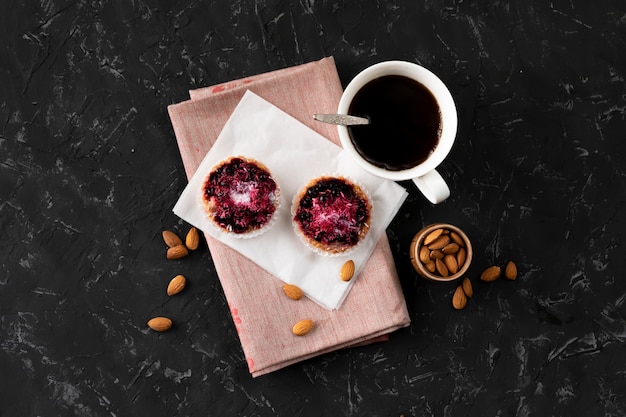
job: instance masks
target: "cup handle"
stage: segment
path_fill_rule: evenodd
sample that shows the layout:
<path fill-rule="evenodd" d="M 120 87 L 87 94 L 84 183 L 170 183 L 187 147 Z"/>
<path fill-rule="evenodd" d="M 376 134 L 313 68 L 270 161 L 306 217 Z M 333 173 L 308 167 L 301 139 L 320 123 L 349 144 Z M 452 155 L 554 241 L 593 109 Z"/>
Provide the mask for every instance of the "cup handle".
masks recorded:
<path fill-rule="evenodd" d="M 437 171 L 433 169 L 424 175 L 416 178 L 412 179 L 417 187 L 428 200 L 434 204 L 438 204 L 444 201 L 450 194 L 450 190 L 444 179 L 442 177 Z"/>

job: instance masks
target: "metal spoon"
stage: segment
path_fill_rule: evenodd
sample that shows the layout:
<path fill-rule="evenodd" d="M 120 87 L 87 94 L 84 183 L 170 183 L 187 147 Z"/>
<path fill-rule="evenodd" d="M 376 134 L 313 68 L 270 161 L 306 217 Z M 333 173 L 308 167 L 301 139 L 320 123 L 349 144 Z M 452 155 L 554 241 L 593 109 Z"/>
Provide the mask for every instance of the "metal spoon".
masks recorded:
<path fill-rule="evenodd" d="M 370 123 L 370 120 L 367 118 L 355 116 L 340 114 L 314 114 L 313 117 L 315 120 L 331 124 L 348 126 L 351 125 L 366 125 Z"/>

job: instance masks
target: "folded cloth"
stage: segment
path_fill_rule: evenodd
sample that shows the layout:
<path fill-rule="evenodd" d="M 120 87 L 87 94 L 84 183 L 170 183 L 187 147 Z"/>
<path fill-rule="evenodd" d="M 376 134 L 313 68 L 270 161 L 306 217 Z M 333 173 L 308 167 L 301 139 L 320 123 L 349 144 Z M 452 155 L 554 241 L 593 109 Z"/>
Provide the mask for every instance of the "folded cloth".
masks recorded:
<path fill-rule="evenodd" d="M 306 297 L 296 302 L 284 296 L 281 281 L 235 250 L 209 235 L 205 234 L 215 267 L 230 309 L 251 374 L 256 377 L 318 355 L 338 349 L 386 339 L 389 333 L 411 324 L 387 238 L 384 233 L 340 309 L 330 312 Z M 191 178 L 218 137 L 223 127 L 247 90 L 259 95 L 336 144 L 340 144 L 335 127 L 312 121 L 312 113 L 333 113 L 343 92 L 332 57 L 306 64 L 189 92 L 192 100 L 168 106 L 168 110 L 187 176 Z M 312 319 L 316 326 L 304 337 L 294 336 L 291 330 L 293 324 L 302 319 Z"/>

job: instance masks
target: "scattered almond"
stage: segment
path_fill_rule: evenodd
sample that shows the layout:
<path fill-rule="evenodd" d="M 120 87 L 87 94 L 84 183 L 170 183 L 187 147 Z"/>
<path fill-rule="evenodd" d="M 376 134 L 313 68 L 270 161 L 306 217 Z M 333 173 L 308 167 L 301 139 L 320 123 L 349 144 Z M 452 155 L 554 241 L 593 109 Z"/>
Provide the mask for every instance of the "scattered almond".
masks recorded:
<path fill-rule="evenodd" d="M 501 276 L 501 267 L 497 266 L 493 266 L 489 267 L 483 271 L 480 277 L 483 281 L 487 282 L 491 282 L 496 280 L 497 279 Z"/>
<path fill-rule="evenodd" d="M 424 238 L 423 245 L 427 246 L 434 242 L 438 237 L 442 235 L 444 229 L 440 228 L 435 230 L 431 232 Z"/>
<path fill-rule="evenodd" d="M 301 299 L 304 295 L 303 292 L 298 286 L 290 284 L 286 284 L 282 287 L 284 292 L 290 299 L 297 300 Z"/>
<path fill-rule="evenodd" d="M 194 227 L 191 227 L 186 236 L 185 241 L 185 246 L 190 250 L 196 250 L 199 246 L 200 239 L 198 230 Z"/>
<path fill-rule="evenodd" d="M 341 280 L 346 281 L 351 281 L 349 280 L 353 277 L 355 270 L 355 265 L 353 260 L 347 260 L 349 261 L 345 262 L 341 268 L 340 272 L 340 276 Z"/>
<path fill-rule="evenodd" d="M 506 265 L 504 274 L 507 279 L 511 280 L 515 280 L 517 277 L 517 269 L 516 265 L 513 261 L 509 261 Z"/>
<path fill-rule="evenodd" d="M 182 245 L 182 241 L 179 236 L 175 233 L 169 230 L 163 230 L 162 235 L 163 239 L 166 245 L 171 248 L 180 245 Z"/>
<path fill-rule="evenodd" d="M 466 278 L 463 279 L 462 284 L 463 291 L 468 298 L 471 298 L 473 295 L 473 288 L 470 279 L 466 277 Z"/>
<path fill-rule="evenodd" d="M 172 322 L 169 318 L 165 317 L 153 317 L 155 318 L 150 319 L 147 324 L 151 329 L 160 332 L 164 332 L 168 330 L 172 327 Z"/>
<path fill-rule="evenodd" d="M 188 255 L 188 251 L 184 244 L 180 244 L 179 245 L 171 247 L 167 250 L 167 259 L 173 260 L 182 258 Z"/>
<path fill-rule="evenodd" d="M 292 331 L 294 335 L 298 336 L 302 336 L 306 334 L 312 329 L 313 325 L 313 321 L 309 319 L 305 319 L 298 322 L 292 327 Z"/>
<path fill-rule="evenodd" d="M 167 289 L 167 295 L 170 296 L 177 294 L 183 290 L 186 284 L 186 278 L 182 275 L 176 275 L 169 283 Z"/>
<path fill-rule="evenodd" d="M 467 303 L 467 297 L 462 287 L 463 286 L 458 286 L 455 291 L 452 298 L 452 304 L 455 309 L 459 310 L 464 309 Z"/>

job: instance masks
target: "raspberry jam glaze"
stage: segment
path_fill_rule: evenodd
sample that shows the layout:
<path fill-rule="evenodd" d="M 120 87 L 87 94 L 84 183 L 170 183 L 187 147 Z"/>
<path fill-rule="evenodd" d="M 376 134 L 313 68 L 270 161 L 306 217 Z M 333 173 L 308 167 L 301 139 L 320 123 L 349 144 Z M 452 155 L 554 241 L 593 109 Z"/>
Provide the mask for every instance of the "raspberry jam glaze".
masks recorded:
<path fill-rule="evenodd" d="M 203 186 L 203 197 L 208 203 L 214 221 L 227 231 L 239 234 L 258 229 L 267 224 L 276 210 L 278 194 L 277 184 L 268 171 L 260 166 L 240 158 L 233 158 L 210 173 Z"/>
<path fill-rule="evenodd" d="M 306 237 L 329 247 L 338 246 L 352 246 L 358 243 L 363 229 L 369 221 L 369 204 L 364 195 L 356 191 L 354 185 L 341 178 L 326 178 L 318 180 L 314 185 L 309 187 L 301 198 L 294 216 L 295 221 Z"/>

